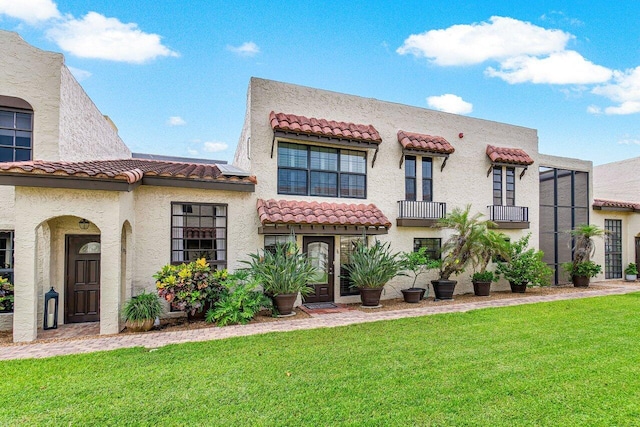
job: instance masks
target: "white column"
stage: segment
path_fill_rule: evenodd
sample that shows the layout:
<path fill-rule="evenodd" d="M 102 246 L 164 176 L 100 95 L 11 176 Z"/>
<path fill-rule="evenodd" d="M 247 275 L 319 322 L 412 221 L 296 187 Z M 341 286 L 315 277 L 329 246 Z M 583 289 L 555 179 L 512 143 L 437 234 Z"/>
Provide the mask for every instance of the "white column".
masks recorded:
<path fill-rule="evenodd" d="M 36 281 L 36 236 L 35 227 L 28 221 L 16 222 L 15 228 L 14 265 L 14 297 L 13 342 L 24 342 L 33 341 L 37 338 L 38 312 L 37 308 L 38 300 Z"/>
<path fill-rule="evenodd" d="M 115 334 L 120 332 L 121 281 L 121 227 L 118 223 L 118 219 L 116 215 L 115 218 L 105 218 L 106 223 L 98 224 L 101 231 L 101 256 L 100 311 L 100 334 Z"/>

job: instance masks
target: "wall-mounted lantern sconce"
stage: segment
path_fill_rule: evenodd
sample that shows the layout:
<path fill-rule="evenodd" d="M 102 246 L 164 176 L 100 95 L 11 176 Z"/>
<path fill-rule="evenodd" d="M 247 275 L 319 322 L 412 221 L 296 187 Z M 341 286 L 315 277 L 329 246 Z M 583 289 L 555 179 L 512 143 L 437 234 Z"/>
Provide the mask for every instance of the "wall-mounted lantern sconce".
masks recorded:
<path fill-rule="evenodd" d="M 89 229 L 90 221 L 87 220 L 83 218 L 83 219 L 80 220 L 78 224 L 79 224 L 80 229 L 85 230 Z"/>
<path fill-rule="evenodd" d="M 43 328 L 44 330 L 53 329 L 57 329 L 58 323 L 59 294 L 52 288 L 45 294 L 44 309 L 44 319 Z"/>

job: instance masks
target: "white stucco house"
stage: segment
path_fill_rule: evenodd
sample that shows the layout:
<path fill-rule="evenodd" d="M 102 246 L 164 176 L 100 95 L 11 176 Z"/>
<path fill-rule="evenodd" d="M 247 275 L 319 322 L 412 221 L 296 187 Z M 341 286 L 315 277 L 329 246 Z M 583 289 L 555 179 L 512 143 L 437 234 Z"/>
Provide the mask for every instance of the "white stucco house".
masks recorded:
<path fill-rule="evenodd" d="M 12 50 L 0 69 L 0 189 L 6 202 L 0 214 L 0 260 L 16 285 L 14 314 L 0 314 L 0 328 L 13 329 L 14 341 L 34 340 L 43 321 L 43 295 L 52 285 L 60 294 L 59 324 L 99 321 L 101 334 L 116 333 L 122 329 L 121 306 L 131 296 L 154 287 L 153 274 L 163 265 L 205 257 L 218 268 L 237 269 L 250 252 L 293 238 L 306 253 L 312 254 L 327 273 L 307 301 L 357 302 L 342 268 L 356 239 L 389 240 L 396 251 L 412 251 L 424 246 L 435 257 L 448 232 L 434 227 L 435 221 L 454 208 L 469 205 L 497 223 L 500 230 L 514 240 L 532 232 L 532 243 L 545 251 L 545 261 L 554 268 L 572 258 L 566 230 L 591 220 L 593 200 L 592 162 L 540 154 L 536 130 L 523 127 L 252 77 L 247 94 L 247 109 L 233 164 L 213 164 L 198 160 L 152 160 L 133 157 L 108 119 L 103 117 L 65 67 L 63 55 L 34 49 L 16 34 L 0 31 L 0 44 Z M 406 280 L 398 277 L 388 287 L 383 299 L 397 297 Z M 458 294 L 471 291 L 470 275 L 456 276 Z M 565 280 L 558 270 L 555 282 Z"/>

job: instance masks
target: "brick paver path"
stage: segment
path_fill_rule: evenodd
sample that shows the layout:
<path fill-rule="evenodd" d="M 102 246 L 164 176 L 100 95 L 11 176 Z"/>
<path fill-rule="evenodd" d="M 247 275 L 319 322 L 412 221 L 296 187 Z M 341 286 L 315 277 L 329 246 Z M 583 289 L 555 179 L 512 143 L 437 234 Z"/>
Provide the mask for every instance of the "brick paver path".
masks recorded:
<path fill-rule="evenodd" d="M 606 283 L 606 288 L 602 289 L 562 294 L 502 299 L 429 307 L 391 311 L 367 312 L 356 310 L 301 319 L 294 318 L 289 321 L 258 323 L 253 324 L 165 332 L 151 332 L 140 334 L 123 334 L 84 339 L 23 344 L 0 347 L 0 360 L 31 358 L 40 358 L 71 354 L 84 353 L 142 346 L 148 348 L 156 348 L 171 344 L 212 340 L 266 333 L 342 326 L 354 324 L 411 317 L 415 317 L 441 313 L 460 312 L 490 307 L 497 307 L 610 295 L 617 295 L 640 291 L 638 284 L 627 284 L 621 283 Z"/>

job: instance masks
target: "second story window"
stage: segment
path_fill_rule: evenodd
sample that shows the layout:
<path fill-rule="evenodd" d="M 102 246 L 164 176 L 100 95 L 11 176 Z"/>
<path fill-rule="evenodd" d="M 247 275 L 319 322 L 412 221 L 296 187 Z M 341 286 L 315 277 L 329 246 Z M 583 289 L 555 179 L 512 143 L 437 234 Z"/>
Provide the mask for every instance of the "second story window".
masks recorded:
<path fill-rule="evenodd" d="M 278 146 L 278 193 L 283 194 L 334 197 L 366 198 L 366 153 L 358 151 L 280 142 Z"/>
<path fill-rule="evenodd" d="M 33 115 L 29 112 L 0 109 L 0 162 L 27 161 L 32 160 L 32 119 Z"/>
<path fill-rule="evenodd" d="M 430 202 L 433 201 L 432 173 L 432 158 L 428 157 L 422 157 L 422 192 L 423 196 L 422 200 Z"/>
<path fill-rule="evenodd" d="M 493 169 L 493 205 L 499 206 L 503 204 L 504 199 L 504 206 L 515 206 L 515 168 L 511 167 L 507 167 L 495 166 Z"/>
<path fill-rule="evenodd" d="M 417 165 L 418 165 L 416 156 L 405 156 L 405 200 L 412 201 L 417 200 L 418 189 L 417 186 Z M 432 170 L 432 157 L 422 157 L 421 164 L 422 201 L 430 202 L 433 201 L 433 190 L 432 181 L 433 177 Z"/>
<path fill-rule="evenodd" d="M 409 200 L 414 201 L 416 200 L 416 156 L 405 156 L 405 200 Z"/>

